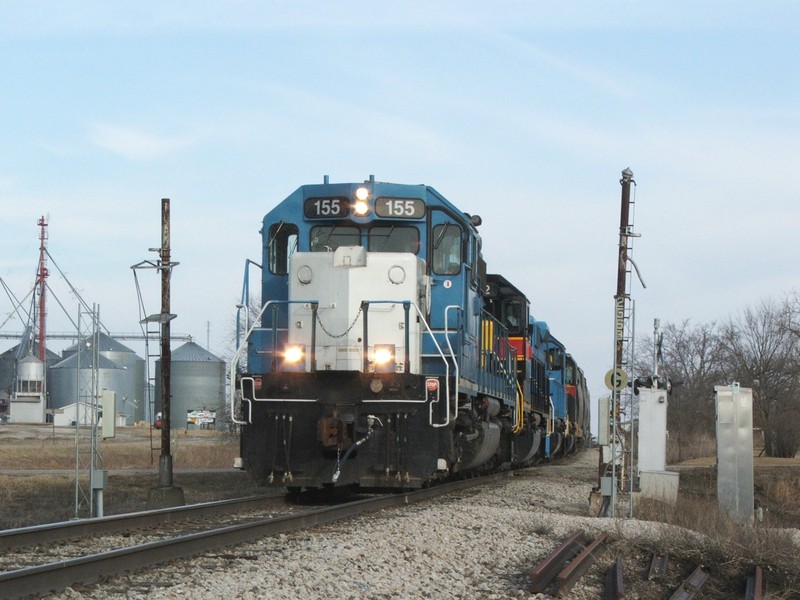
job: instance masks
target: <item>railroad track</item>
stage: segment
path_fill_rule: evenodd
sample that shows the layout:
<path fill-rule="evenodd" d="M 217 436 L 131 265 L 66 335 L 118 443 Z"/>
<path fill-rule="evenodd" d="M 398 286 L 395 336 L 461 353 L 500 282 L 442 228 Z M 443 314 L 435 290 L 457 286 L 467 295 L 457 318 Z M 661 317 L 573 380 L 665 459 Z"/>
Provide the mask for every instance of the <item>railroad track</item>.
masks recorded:
<path fill-rule="evenodd" d="M 101 579 L 178 559 L 197 555 L 218 548 L 240 544 L 264 537 L 303 529 L 383 509 L 399 507 L 511 477 L 514 472 L 505 472 L 487 476 L 452 482 L 412 492 L 366 498 L 338 505 L 278 516 L 250 520 L 220 527 L 209 527 L 199 531 L 174 535 L 155 541 L 129 545 L 104 552 L 86 553 L 79 556 L 2 572 L 0 576 L 0 598 L 11 599 L 58 591 L 75 584 L 89 584 Z M 243 510 L 245 505 L 263 503 L 265 498 L 260 497 L 164 510 L 40 526 L 0 532 L 0 549 L 5 555 L 14 548 L 52 544 L 75 538 L 83 539 L 162 525 L 166 522 L 191 519 L 201 514 L 225 514 Z"/>
<path fill-rule="evenodd" d="M 135 530 L 161 529 L 171 524 L 178 524 L 195 519 L 199 519 L 264 508 L 265 504 L 281 499 L 284 495 L 261 495 L 243 498 L 227 500 L 163 509 L 138 512 L 95 518 L 82 519 L 4 530 L 0 530 L 0 558 L 11 550 L 28 546 L 51 544 L 79 538 L 93 537 Z"/>

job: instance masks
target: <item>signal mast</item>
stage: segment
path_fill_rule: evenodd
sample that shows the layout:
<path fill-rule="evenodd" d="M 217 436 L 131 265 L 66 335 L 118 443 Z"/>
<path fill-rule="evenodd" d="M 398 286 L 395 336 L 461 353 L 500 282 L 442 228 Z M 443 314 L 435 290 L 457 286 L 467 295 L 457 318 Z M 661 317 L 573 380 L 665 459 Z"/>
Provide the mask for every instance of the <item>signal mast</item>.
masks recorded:
<path fill-rule="evenodd" d="M 39 352 L 39 358 L 44 364 L 46 357 L 46 281 L 49 275 L 49 271 L 47 267 L 46 260 L 47 255 L 46 244 L 48 238 L 46 229 L 48 225 L 46 218 L 42 215 L 37 223 L 40 227 L 40 254 L 36 282 L 37 293 L 39 297 L 38 308 L 38 330 L 37 337 Z M 36 322 L 35 316 L 33 321 Z"/>
<path fill-rule="evenodd" d="M 633 347 L 633 300 L 631 296 L 629 275 L 632 267 L 644 289 L 646 286 L 632 257 L 631 239 L 641 236 L 633 232 L 631 209 L 631 184 L 635 185 L 632 171 L 628 168 L 622 171 L 621 186 L 621 202 L 616 293 L 614 297 L 614 357 L 612 369 L 606 374 L 605 382 L 611 393 L 611 397 L 599 399 L 600 418 L 598 440 L 602 447 L 599 459 L 599 490 L 602 501 L 600 515 L 615 517 L 617 488 L 624 479 L 626 468 L 632 492 L 633 476 L 633 462 L 632 445 L 626 452 L 620 420 L 623 393 L 627 393 L 628 383 L 631 379 Z M 634 415 L 630 414 L 631 442 L 632 442 Z M 631 414 L 633 411 L 633 401 L 631 400 Z M 618 466 L 622 469 L 618 475 Z"/>

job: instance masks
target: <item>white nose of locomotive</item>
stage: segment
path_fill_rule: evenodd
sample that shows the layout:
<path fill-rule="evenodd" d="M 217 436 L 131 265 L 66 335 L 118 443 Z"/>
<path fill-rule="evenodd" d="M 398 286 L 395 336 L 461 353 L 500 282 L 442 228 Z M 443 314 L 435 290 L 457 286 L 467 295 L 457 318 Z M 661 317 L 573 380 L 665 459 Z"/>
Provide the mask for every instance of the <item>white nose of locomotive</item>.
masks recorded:
<path fill-rule="evenodd" d="M 424 262 L 411 253 L 368 252 L 362 246 L 341 246 L 333 252 L 297 252 L 291 256 L 289 288 L 290 310 L 287 346 L 305 348 L 296 370 L 338 370 L 372 372 L 420 372 L 420 327 L 417 317 L 420 298 L 424 298 Z"/>

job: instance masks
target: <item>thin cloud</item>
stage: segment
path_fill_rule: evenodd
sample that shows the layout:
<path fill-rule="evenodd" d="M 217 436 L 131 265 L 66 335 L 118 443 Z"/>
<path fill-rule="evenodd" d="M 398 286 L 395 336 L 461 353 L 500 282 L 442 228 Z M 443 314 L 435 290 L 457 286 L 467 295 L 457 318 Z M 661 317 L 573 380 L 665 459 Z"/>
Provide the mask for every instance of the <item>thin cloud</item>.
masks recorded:
<path fill-rule="evenodd" d="M 161 157 L 182 149 L 190 147 L 199 142 L 199 136 L 167 136 L 157 135 L 126 127 L 104 124 L 99 124 L 94 126 L 90 136 L 90 141 L 93 145 L 124 157 L 139 160 L 144 160 Z"/>

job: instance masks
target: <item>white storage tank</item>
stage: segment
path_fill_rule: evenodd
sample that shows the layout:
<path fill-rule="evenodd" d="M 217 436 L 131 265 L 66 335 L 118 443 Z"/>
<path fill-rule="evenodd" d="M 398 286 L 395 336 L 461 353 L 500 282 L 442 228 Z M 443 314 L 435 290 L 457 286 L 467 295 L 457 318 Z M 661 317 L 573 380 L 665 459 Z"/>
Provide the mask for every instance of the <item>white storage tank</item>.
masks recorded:
<path fill-rule="evenodd" d="M 0 398 L 10 398 L 13 392 L 16 379 L 17 367 L 17 362 L 23 359 L 30 354 L 35 357 L 38 357 L 39 350 L 38 343 L 34 343 L 31 350 L 31 345 L 27 342 L 18 344 L 0 354 Z M 61 357 L 48 349 L 46 351 L 46 361 L 49 366 L 60 361 Z"/>
<path fill-rule="evenodd" d="M 226 363 L 194 342 L 190 341 L 172 351 L 171 355 L 170 384 L 171 393 L 170 412 L 170 428 L 182 428 L 199 425 L 198 421 L 192 424 L 187 424 L 187 414 L 195 411 L 199 412 L 206 411 L 216 413 L 217 424 L 221 418 L 224 405 L 224 396 L 226 376 Z M 156 411 L 160 412 L 162 404 L 161 373 L 161 359 L 156 361 Z M 206 424 L 211 427 L 216 424 Z"/>
<path fill-rule="evenodd" d="M 12 422 L 43 423 L 45 419 L 44 372 L 44 363 L 38 358 L 32 355 L 28 355 L 17 361 L 16 372 L 16 378 L 9 408 L 9 416 Z"/>

